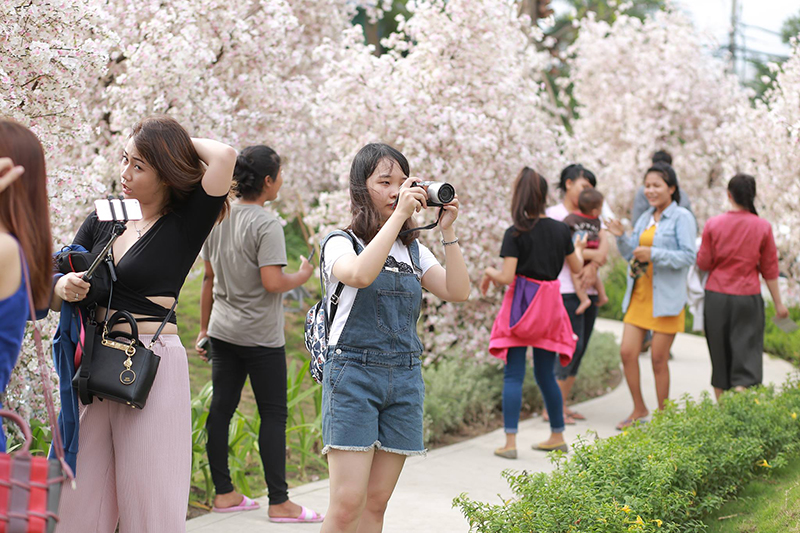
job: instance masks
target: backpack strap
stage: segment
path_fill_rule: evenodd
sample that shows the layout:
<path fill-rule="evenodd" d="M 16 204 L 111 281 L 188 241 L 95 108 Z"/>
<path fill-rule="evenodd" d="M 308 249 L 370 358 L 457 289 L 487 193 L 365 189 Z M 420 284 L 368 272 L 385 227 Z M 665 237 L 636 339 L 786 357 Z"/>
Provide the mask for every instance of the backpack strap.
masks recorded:
<path fill-rule="evenodd" d="M 350 240 L 357 255 L 360 253 L 360 246 L 356 237 L 350 231 L 340 230 L 335 230 L 326 236 L 320 246 L 320 258 L 319 273 L 321 287 L 323 304 L 327 307 L 326 302 L 326 284 L 323 277 L 324 261 L 324 254 L 325 246 L 330 238 L 337 236 L 344 236 Z M 328 333 L 327 329 L 334 319 L 338 307 L 339 299 L 344 287 L 343 283 L 339 282 L 336 288 L 330 298 L 330 308 L 327 314 L 326 329 L 326 336 Z"/>
<path fill-rule="evenodd" d="M 422 274 L 422 270 L 420 265 L 420 261 L 419 244 L 417 238 L 408 245 L 409 254 L 411 258 L 413 268 L 418 272 L 421 280 Z"/>

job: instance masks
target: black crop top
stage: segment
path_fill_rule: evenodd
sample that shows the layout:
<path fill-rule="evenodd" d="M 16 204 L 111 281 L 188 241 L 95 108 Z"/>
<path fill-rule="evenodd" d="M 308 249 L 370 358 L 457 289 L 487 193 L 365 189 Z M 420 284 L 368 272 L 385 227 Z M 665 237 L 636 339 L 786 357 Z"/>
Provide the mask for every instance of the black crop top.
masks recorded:
<path fill-rule="evenodd" d="M 147 232 L 142 235 L 116 263 L 117 280 L 114 284 L 111 304 L 111 308 L 163 319 L 170 310 L 150 301 L 147 297 L 165 296 L 177 298 L 187 275 L 195 261 L 204 242 L 214 225 L 224 204 L 226 196 L 212 197 L 206 193 L 202 185 L 198 185 L 185 202 L 157 220 Z M 94 253 L 100 253 L 111 237 L 112 223 L 98 221 L 96 213 L 92 213 L 83 223 L 73 242 Z M 177 323 L 174 313 L 169 322 Z"/>

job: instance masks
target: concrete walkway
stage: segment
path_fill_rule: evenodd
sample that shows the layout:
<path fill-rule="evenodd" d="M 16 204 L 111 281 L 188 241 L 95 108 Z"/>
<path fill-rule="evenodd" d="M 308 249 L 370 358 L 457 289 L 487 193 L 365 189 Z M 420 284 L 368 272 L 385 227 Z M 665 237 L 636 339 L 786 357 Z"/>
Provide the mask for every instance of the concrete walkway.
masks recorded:
<path fill-rule="evenodd" d="M 549 471 L 553 468 L 545 455 L 530 449 L 531 444 L 544 440 L 549 436 L 549 426 L 539 417 L 520 422 L 517 460 L 508 460 L 493 456 L 492 451 L 504 443 L 502 428 L 485 435 L 432 451 L 425 457 L 412 458 L 407 462 L 387 510 L 384 531 L 388 533 L 429 532 L 468 532 L 468 524 L 457 509 L 452 508 L 452 499 L 463 492 L 480 501 L 497 502 L 512 495 L 500 473 L 505 469 L 536 471 Z M 710 384 L 711 367 L 704 337 L 679 333 L 673 346 L 674 360 L 670 361 L 671 384 L 670 397 L 677 400 L 686 392 L 697 398 L 703 390 L 714 394 Z M 267 497 L 259 499 L 262 510 L 229 514 L 210 514 L 187 521 L 187 533 L 249 533 L 253 532 L 298 533 L 319 531 L 319 524 L 275 524 L 268 522 L 266 513 Z M 614 426 L 631 412 L 632 402 L 624 382 L 611 393 L 575 406 L 588 420 L 566 428 L 566 436 L 570 442 L 590 429 L 605 437 L 617 434 Z M 294 488 L 290 492 L 291 500 L 322 512 L 328 507 L 329 483 L 325 480 Z M 764 356 L 764 383 L 782 383 L 794 367 L 782 360 Z M 651 410 L 656 406 L 655 390 L 649 355 L 640 358 L 642 373 L 642 385 L 646 401 Z M 620 339 L 622 330 L 621 322 L 599 319 L 595 331 L 612 332 Z M 525 379 L 533 379 L 530 372 Z"/>

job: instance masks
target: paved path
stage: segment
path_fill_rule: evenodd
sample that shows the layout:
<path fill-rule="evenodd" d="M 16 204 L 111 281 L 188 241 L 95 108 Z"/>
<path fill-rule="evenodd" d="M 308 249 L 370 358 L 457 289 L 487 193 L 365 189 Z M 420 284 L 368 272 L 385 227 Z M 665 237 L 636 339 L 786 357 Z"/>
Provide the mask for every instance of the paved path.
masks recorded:
<path fill-rule="evenodd" d="M 387 511 L 384 532 L 390 533 L 425 532 L 468 532 L 468 526 L 464 518 L 451 504 L 454 497 L 465 491 L 474 499 L 499 502 L 499 495 L 510 497 L 512 493 L 499 473 L 508 468 L 531 471 L 551 471 L 551 466 L 545 455 L 530 449 L 531 444 L 546 439 L 549 434 L 549 426 L 538 417 L 521 422 L 519 437 L 519 458 L 515 461 L 494 457 L 492 451 L 503 443 L 502 428 L 485 435 L 432 451 L 424 458 L 412 458 L 407 462 Z M 673 346 L 674 360 L 669 362 L 672 381 L 670 398 L 677 399 L 687 392 L 696 397 L 703 391 L 714 392 L 709 384 L 711 368 L 704 338 L 687 334 L 679 334 Z M 187 522 L 187 532 L 198 533 L 298 533 L 319 531 L 319 524 L 273 524 L 266 520 L 267 497 L 260 500 L 263 510 L 226 515 L 212 513 Z M 614 426 L 630 412 L 632 405 L 627 387 L 623 384 L 610 393 L 576 406 L 589 420 L 567 427 L 566 434 L 570 442 L 591 428 L 602 437 L 618 434 Z M 325 480 L 301 486 L 290 491 L 291 500 L 323 512 L 328 506 L 329 483 Z M 764 382 L 782 383 L 793 366 L 782 360 L 765 356 Z M 649 356 L 642 356 L 641 361 L 643 389 L 648 406 L 652 409 L 656 404 L 655 391 Z M 621 322 L 599 319 L 595 330 L 615 333 L 619 341 L 622 330 Z"/>

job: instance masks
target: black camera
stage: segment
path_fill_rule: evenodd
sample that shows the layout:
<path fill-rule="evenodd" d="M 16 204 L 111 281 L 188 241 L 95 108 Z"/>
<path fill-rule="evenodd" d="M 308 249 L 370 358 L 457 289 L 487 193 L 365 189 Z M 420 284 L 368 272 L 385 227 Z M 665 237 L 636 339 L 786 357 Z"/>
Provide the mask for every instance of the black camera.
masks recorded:
<path fill-rule="evenodd" d="M 453 201 L 456 195 L 454 187 L 450 184 L 445 182 L 427 181 L 420 182 L 414 182 L 410 185 L 413 187 L 421 187 L 427 192 L 427 206 L 443 206 Z"/>

